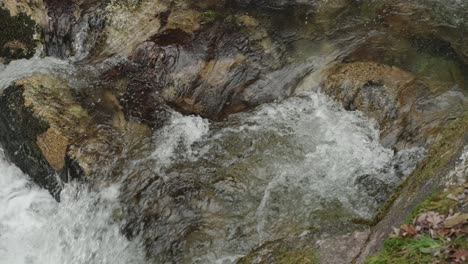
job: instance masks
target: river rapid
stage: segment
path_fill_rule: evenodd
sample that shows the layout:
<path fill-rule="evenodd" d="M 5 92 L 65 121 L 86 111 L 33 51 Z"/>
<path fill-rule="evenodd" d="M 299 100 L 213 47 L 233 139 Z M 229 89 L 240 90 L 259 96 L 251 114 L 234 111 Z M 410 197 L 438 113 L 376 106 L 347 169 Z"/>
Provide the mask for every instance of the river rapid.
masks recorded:
<path fill-rule="evenodd" d="M 153 160 L 153 170 L 164 178 L 170 178 L 172 172 L 181 166 L 190 169 L 191 173 L 201 178 L 220 178 L 213 183 L 214 200 L 202 204 L 203 222 L 198 235 L 205 238 L 199 250 L 187 253 L 187 262 L 202 263 L 231 263 L 262 242 L 277 239 L 289 234 L 300 235 L 315 229 L 333 233 L 340 228 L 338 223 L 354 217 L 371 217 L 384 198 L 369 190 L 370 181 L 379 186 L 395 186 L 406 177 L 423 154 L 423 149 L 413 149 L 396 154 L 379 144 L 379 132 L 374 122 L 359 112 L 349 112 L 320 92 L 306 92 L 295 97 L 264 105 L 253 111 L 233 115 L 223 122 L 211 122 L 198 116 L 186 116 L 173 112 L 169 122 L 154 134 L 155 148 L 144 160 Z M 47 191 L 38 187 L 24 174 L 0 155 L 0 263 L 11 264 L 74 263 L 146 263 L 145 255 L 139 236 L 129 241 L 122 233 L 118 218 L 120 185 L 126 177 L 122 174 L 122 181 L 96 191 L 89 190 L 84 184 L 75 182 L 64 184 L 59 203 Z M 68 62 L 50 58 L 14 61 L 0 71 L 2 90 L 13 81 L 36 72 L 46 72 L 61 76 L 73 76 L 74 68 Z M 142 160 L 136 160 L 133 166 L 137 166 Z"/>

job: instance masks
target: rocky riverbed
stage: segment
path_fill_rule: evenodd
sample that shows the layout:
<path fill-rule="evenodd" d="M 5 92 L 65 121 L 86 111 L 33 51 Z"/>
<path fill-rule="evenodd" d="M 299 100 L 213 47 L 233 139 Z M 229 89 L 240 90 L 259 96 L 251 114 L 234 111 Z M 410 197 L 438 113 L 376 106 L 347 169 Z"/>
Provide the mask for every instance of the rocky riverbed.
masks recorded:
<path fill-rule="evenodd" d="M 65 0 L 2 0 L 0 12 L 0 90 L 0 141 L 4 154 L 1 166 L 15 171 L 0 175 L 7 187 L 0 191 L 0 208 L 12 208 L 11 197 L 19 197 L 23 208 L 0 214 L 0 250 L 8 253 L 1 263 L 115 263 L 109 242 L 116 239 L 125 263 L 328 263 L 380 263 L 378 257 L 367 258 L 381 250 L 386 238 L 425 200 L 443 190 L 448 183 L 463 184 L 468 174 L 466 161 L 468 92 L 466 83 L 468 74 L 468 4 L 463 1 L 271 0 L 192 1 L 184 0 Z M 53 223 L 62 231 L 49 238 L 63 246 L 62 254 L 49 255 L 36 242 Z M 40 222 L 31 234 L 9 224 L 8 219 L 21 219 L 22 211 Z M 22 240 L 33 251 L 15 259 Z M 70 207 L 81 223 L 69 218 Z M 394 263 L 391 255 L 382 253 L 388 263 Z M 58 203 L 44 197 L 46 189 Z M 88 212 L 100 212 L 95 219 Z M 26 196 L 38 202 L 25 202 Z M 4 239 L 16 241 L 9 246 Z"/>

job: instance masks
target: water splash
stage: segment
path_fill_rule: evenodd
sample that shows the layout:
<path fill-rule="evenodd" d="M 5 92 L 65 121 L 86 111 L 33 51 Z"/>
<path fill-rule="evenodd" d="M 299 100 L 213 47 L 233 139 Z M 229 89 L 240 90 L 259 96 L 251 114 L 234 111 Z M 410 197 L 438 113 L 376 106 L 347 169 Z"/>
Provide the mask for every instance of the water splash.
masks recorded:
<path fill-rule="evenodd" d="M 195 117 L 174 116 L 171 122 L 157 137 L 164 140 L 155 152 L 164 166 L 158 168 L 160 175 L 184 167 L 189 173 L 189 179 L 203 186 L 209 186 L 209 193 L 199 195 L 212 197 L 207 205 L 206 200 L 192 201 L 197 207 L 196 212 L 203 217 L 192 221 L 201 221 L 204 226 L 198 226 L 196 237 L 202 237 L 203 248 L 195 243 L 193 250 L 187 250 L 195 263 L 228 263 L 261 242 L 299 234 L 311 229 L 329 232 L 339 232 L 339 226 L 354 217 L 370 217 L 393 188 L 410 173 L 425 152 L 421 149 L 412 149 L 395 154 L 391 149 L 384 148 L 379 141 L 379 131 L 375 122 L 365 117 L 362 113 L 345 111 L 339 104 L 320 93 L 307 93 L 300 96 L 261 106 L 254 111 L 234 115 L 224 122 L 213 122 L 208 126 L 208 121 Z"/>
<path fill-rule="evenodd" d="M 72 66 L 66 61 L 50 57 L 41 58 L 36 56 L 30 59 L 22 59 L 13 61 L 6 65 L 0 68 L 0 91 L 8 86 L 13 82 L 22 78 L 29 76 L 34 73 L 49 73 L 53 72 L 58 75 L 69 75 L 72 70 Z"/>
<path fill-rule="evenodd" d="M 131 243 L 120 233 L 118 224 L 113 221 L 113 214 L 118 208 L 117 197 L 119 193 L 117 186 L 111 186 L 98 193 L 86 190 L 83 186 L 72 184 L 65 187 L 61 195 L 62 203 L 57 203 L 46 190 L 41 189 L 32 184 L 24 174 L 16 167 L 6 162 L 2 154 L 0 160 L 0 231 L 0 264 L 56 264 L 84 264 L 119 263 L 125 264 L 144 263 L 144 255 L 137 241 Z"/>
<path fill-rule="evenodd" d="M 185 116 L 174 112 L 168 124 L 159 131 L 156 132 L 155 139 L 158 145 L 158 146 L 151 156 L 155 160 L 158 167 L 157 171 L 161 173 L 161 169 L 171 164 L 175 161 L 183 159 L 193 160 L 198 155 L 198 151 L 193 149 L 193 144 L 207 134 L 209 130 L 209 121 L 198 116 Z"/>

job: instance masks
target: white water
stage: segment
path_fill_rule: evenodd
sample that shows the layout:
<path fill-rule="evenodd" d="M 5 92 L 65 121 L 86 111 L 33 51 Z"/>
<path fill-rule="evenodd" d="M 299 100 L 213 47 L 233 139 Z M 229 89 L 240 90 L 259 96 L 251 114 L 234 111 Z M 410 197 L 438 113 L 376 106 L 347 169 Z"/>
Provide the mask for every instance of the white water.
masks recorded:
<path fill-rule="evenodd" d="M 115 264 L 121 264 L 144 263 L 143 253 L 137 242 L 130 242 L 120 234 L 118 225 L 112 222 L 112 214 L 117 205 L 118 186 L 112 186 L 97 193 L 87 191 L 81 186 L 72 184 L 65 187 L 61 195 L 62 202 L 58 203 L 53 199 L 47 191 L 36 187 L 18 168 L 6 162 L 3 153 L 0 157 L 0 264 L 7 264 Z"/>
<path fill-rule="evenodd" d="M 301 98 L 291 98 L 280 102 L 265 105 L 253 112 L 235 115 L 223 124 L 211 123 L 199 117 L 174 114 L 169 124 L 156 133 L 155 140 L 159 144 L 151 156 L 158 165 L 155 169 L 158 174 L 180 162 L 195 163 L 194 173 L 201 177 L 210 177 L 210 171 L 225 171 L 230 175 L 212 186 L 217 195 L 218 207 L 209 207 L 204 215 L 209 223 L 211 214 L 216 215 L 226 226 L 217 227 L 218 234 L 228 234 L 227 230 L 247 230 L 245 234 L 240 233 L 227 240 L 225 236 L 215 237 L 206 253 L 201 252 L 193 258 L 200 263 L 227 263 L 232 262 L 254 246 L 266 240 L 279 238 L 333 220 L 326 217 L 322 220 L 316 220 L 327 210 L 365 216 L 370 216 L 377 205 L 371 196 L 362 195 L 355 184 L 357 177 L 364 174 L 370 174 L 385 182 L 396 182 L 400 180 L 393 171 L 392 164 L 404 160 L 403 167 L 407 174 L 419 156 L 410 151 L 405 160 L 379 144 L 379 133 L 374 124 L 358 112 L 348 112 L 322 94 L 310 93 Z M 144 254 L 139 242 L 130 242 L 121 235 L 118 224 L 113 222 L 113 216 L 118 210 L 118 186 L 111 186 L 98 193 L 90 192 L 78 185 L 65 186 L 59 204 L 47 192 L 37 187 L 14 166 L 7 163 L 2 155 L 0 159 L 0 264 L 25 264 L 144 263 Z M 49 58 L 40 59 L 14 61 L 0 72 L 0 89 L 9 85 L 12 81 L 36 72 L 66 74 L 72 70 L 67 62 Z M 205 230 L 208 235 L 213 230 Z"/>
<path fill-rule="evenodd" d="M 396 184 L 409 174 L 423 154 L 423 149 L 412 149 L 395 155 L 392 150 L 383 147 L 379 141 L 379 132 L 374 123 L 359 112 L 348 112 L 324 95 L 317 93 L 308 93 L 301 97 L 291 98 L 280 102 L 263 105 L 253 112 L 234 115 L 224 124 L 211 123 L 199 117 L 174 115 L 170 123 L 156 135 L 156 141 L 160 143 L 153 155 L 156 160 L 158 174 L 174 165 L 191 163 L 197 178 L 221 178 L 213 186 L 217 202 L 213 210 L 207 209 L 204 221 L 212 221 L 221 227 L 208 226 L 206 230 L 198 230 L 208 237 L 214 233 L 218 234 L 209 244 L 206 254 L 200 251 L 195 263 L 229 263 L 239 257 L 243 250 L 264 241 L 277 239 L 286 235 L 297 234 L 312 227 L 321 229 L 323 225 L 338 226 L 339 222 L 354 216 L 370 217 L 380 205 L 374 197 L 361 191 L 356 183 L 359 176 L 367 175 L 389 185 Z M 239 234 L 232 234 L 230 230 L 238 230 Z M 393 165 L 399 164 L 398 171 Z"/>
<path fill-rule="evenodd" d="M 155 159 L 158 166 L 158 172 L 160 173 L 161 169 L 182 158 L 193 160 L 199 154 L 198 151 L 192 148 L 193 144 L 201 139 L 209 133 L 209 121 L 197 116 L 184 116 L 178 113 L 173 113 L 169 123 L 159 131 L 156 132 L 155 139 L 156 142 L 161 142 L 158 147 L 151 156 L 151 158 Z"/>
<path fill-rule="evenodd" d="M 77 184 L 70 184 L 65 186 L 61 194 L 61 202 L 57 203 L 47 191 L 38 187 L 15 166 L 7 162 L 1 150 L 0 151 L 0 264 L 123 264 L 144 263 L 144 254 L 138 242 L 130 242 L 120 233 L 118 224 L 113 222 L 113 213 L 118 211 L 118 186 L 111 186 L 98 193 L 87 191 L 84 187 Z M 10 62 L 7 66 L 0 65 L 0 91 L 14 81 L 35 73 L 45 73 L 69 76 L 73 71 L 73 66 L 69 62 L 52 58 L 40 58 L 36 57 L 28 60 L 24 59 Z"/>
<path fill-rule="evenodd" d="M 12 82 L 31 75 L 33 73 L 51 73 L 49 72 L 60 73 L 71 72 L 72 66 L 66 61 L 50 57 L 40 58 L 36 57 L 29 59 L 24 59 L 16 60 L 11 62 L 7 65 L 0 65 L 0 89 L 4 88 L 11 84 Z"/>

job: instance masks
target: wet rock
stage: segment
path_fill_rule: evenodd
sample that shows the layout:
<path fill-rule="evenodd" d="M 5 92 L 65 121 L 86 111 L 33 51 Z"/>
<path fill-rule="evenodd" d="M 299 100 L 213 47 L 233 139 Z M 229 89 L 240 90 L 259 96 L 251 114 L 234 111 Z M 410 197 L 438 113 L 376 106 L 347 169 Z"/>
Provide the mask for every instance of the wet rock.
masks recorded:
<path fill-rule="evenodd" d="M 370 17 L 373 22 L 381 23 L 387 28 L 397 33 L 401 36 L 405 36 L 413 38 L 423 37 L 437 43 L 446 42 L 451 44 L 445 47 L 451 46 L 466 63 L 467 61 L 467 47 L 466 34 L 460 34 L 460 32 L 465 32 L 467 27 L 466 13 L 468 9 L 466 2 L 453 0 L 442 2 L 428 0 L 422 1 L 391 1 L 382 0 L 378 1 L 365 1 L 361 4 L 364 16 Z M 419 23 L 414 21 L 425 21 Z"/>
<path fill-rule="evenodd" d="M 314 244 L 309 235 L 304 235 L 306 236 L 295 238 L 291 238 L 269 242 L 267 242 L 255 249 L 246 256 L 241 258 L 238 262 L 240 264 L 265 264 L 269 263 L 282 264 L 290 264 L 294 263 L 301 264 L 309 264 L 318 263 L 317 249 L 315 248 Z"/>
<path fill-rule="evenodd" d="M 35 36 L 38 30 L 36 23 L 28 16 L 22 13 L 11 13 L 0 5 L 0 26 L 2 30 L 0 34 L 0 58 L 6 62 L 17 59 L 25 58 L 29 58 L 34 55 L 37 43 Z"/>
<path fill-rule="evenodd" d="M 365 112 L 379 123 L 381 132 L 382 141 L 385 145 L 394 147 L 399 150 L 414 146 L 423 146 L 428 142 L 433 142 L 437 136 L 437 134 L 451 118 L 462 115 L 466 108 L 467 99 L 465 94 L 459 87 L 437 82 L 428 82 L 396 67 L 370 62 L 355 62 L 336 65 L 330 69 L 324 83 L 325 92 L 343 103 L 344 107 L 349 110 L 359 110 Z"/>
<path fill-rule="evenodd" d="M 354 263 L 355 259 L 358 257 L 362 247 L 365 245 L 370 234 L 370 230 L 365 230 L 361 231 L 356 231 L 349 234 L 334 237 L 330 238 L 324 238 L 317 242 L 319 255 L 320 263 L 330 263 L 343 264 Z"/>
<path fill-rule="evenodd" d="M 378 203 L 382 204 L 387 198 L 396 188 L 396 184 L 387 182 L 380 179 L 374 175 L 362 175 L 356 179 L 355 183 L 358 187 L 360 191 L 365 193 L 370 196 L 375 198 Z"/>
<path fill-rule="evenodd" d="M 225 24 L 217 21 L 204 30 L 193 33 L 187 33 L 181 29 L 165 31 L 152 36 L 150 40 L 140 43 L 130 56 L 130 62 L 119 66 L 105 74 L 126 83 L 123 89 L 125 94 L 121 98 L 123 105 L 131 107 L 133 98 L 139 97 L 143 100 L 149 97 L 155 98 L 147 104 L 133 104 L 138 107 L 142 107 L 143 112 L 157 112 L 158 107 L 166 103 L 181 112 L 187 114 L 198 114 L 207 118 L 219 119 L 229 114 L 241 111 L 264 102 L 268 102 L 281 97 L 286 97 L 291 93 L 290 78 L 296 78 L 297 83 L 308 69 L 301 68 L 294 74 L 275 84 L 278 90 L 278 94 L 269 93 L 263 98 L 250 99 L 250 94 L 258 95 L 257 91 L 264 90 L 271 84 L 262 80 L 268 78 L 272 67 L 280 67 L 286 63 L 275 58 L 275 53 L 266 51 L 262 45 L 265 35 L 258 35 L 250 36 L 250 30 L 255 31 L 258 23 L 255 19 L 245 16 L 239 16 L 237 21 L 245 28 L 240 28 L 237 23 Z M 148 122 L 158 122 L 156 116 L 150 117 L 146 114 Z M 138 109 L 126 111 L 138 115 Z"/>
<path fill-rule="evenodd" d="M 356 263 L 366 263 L 366 257 L 374 254 L 383 247 L 384 240 L 390 236 L 394 231 L 392 227 L 397 227 L 404 223 L 407 219 L 418 207 L 422 202 L 438 193 L 442 190 L 446 188 L 448 183 L 459 180 L 462 182 L 466 181 L 466 153 L 468 142 L 467 134 L 468 128 L 468 115 L 466 114 L 451 121 L 440 134 L 438 142 L 433 145 L 428 152 L 426 158 L 422 161 L 408 178 L 387 201 L 375 218 L 376 225 L 372 227 L 371 234 L 369 240 L 363 248 L 358 258 L 356 258 Z M 448 210 L 444 205 L 444 210 Z"/>
<path fill-rule="evenodd" d="M 80 169 L 74 166 L 72 159 L 66 155 L 68 144 L 68 139 L 62 135 L 60 128 L 61 124 L 57 124 L 54 120 L 47 120 L 53 118 L 59 122 L 68 122 L 65 120 L 58 121 L 58 116 L 52 116 L 52 112 L 63 111 L 58 109 L 60 105 L 55 102 L 48 106 L 42 105 L 45 101 L 48 102 L 46 97 L 55 95 L 55 98 L 51 98 L 52 101 L 62 98 L 66 100 L 59 90 L 52 94 L 45 87 L 49 87 L 59 85 L 57 82 L 44 76 L 38 75 L 29 79 L 20 81 L 4 90 L 1 96 L 0 106 L 2 107 L 2 124 L 1 128 L 2 132 L 1 141 L 7 157 L 19 167 L 33 178 L 37 183 L 46 188 L 57 197 L 60 188 L 60 184 L 56 179 L 55 173 L 61 173 L 63 180 L 67 177 L 79 177 Z M 44 86 L 38 86 L 37 81 L 41 78 L 45 80 Z M 78 107 L 75 112 L 79 115 L 82 113 Z"/>
<path fill-rule="evenodd" d="M 79 101 L 76 92 L 71 89 L 66 81 L 62 79 L 43 74 L 36 74 L 17 81 L 12 85 L 4 90 L 1 96 L 0 106 L 3 110 L 1 115 L 2 121 L 2 135 L 0 139 L 7 157 L 42 186 L 49 190 L 57 199 L 61 183 L 77 178 L 84 180 L 92 181 L 94 176 L 105 173 L 99 168 L 102 168 L 102 162 L 110 162 L 112 156 L 122 152 L 121 145 L 127 144 L 133 140 L 138 140 L 138 135 L 145 137 L 150 135 L 150 130 L 141 125 L 123 120 L 118 118 L 119 112 L 111 107 L 112 113 L 107 122 L 95 118 L 99 115 L 89 113 Z M 137 136 L 131 139 L 122 136 L 124 131 L 128 135 Z M 111 104 L 116 102 L 109 99 L 106 103 Z M 55 176 L 60 174 L 60 180 Z M 122 121 L 117 123 L 116 119 Z"/>

